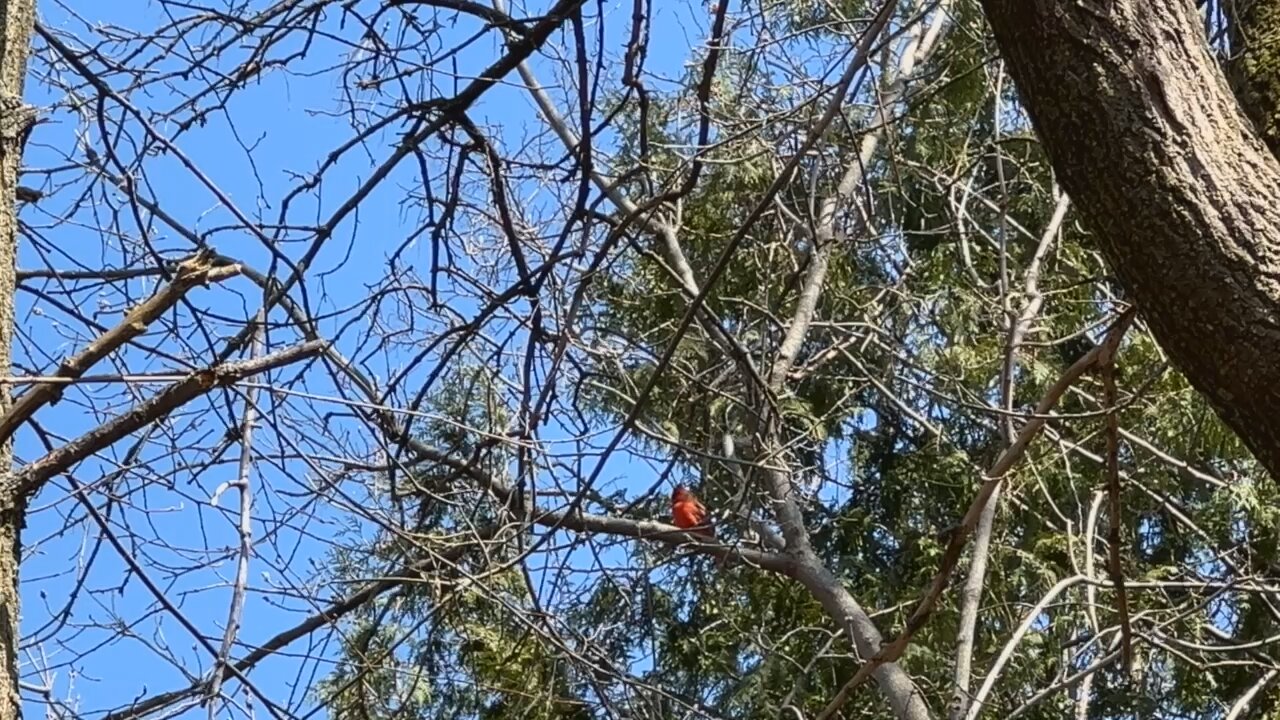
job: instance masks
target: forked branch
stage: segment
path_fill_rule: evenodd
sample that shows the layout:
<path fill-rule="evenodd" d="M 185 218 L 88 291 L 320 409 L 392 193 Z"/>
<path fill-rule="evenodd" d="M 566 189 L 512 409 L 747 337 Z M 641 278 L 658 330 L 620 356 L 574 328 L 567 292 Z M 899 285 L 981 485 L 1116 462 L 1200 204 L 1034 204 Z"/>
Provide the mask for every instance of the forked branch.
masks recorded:
<path fill-rule="evenodd" d="M 212 252 L 201 251 L 179 264 L 176 269 L 173 280 L 146 300 L 129 311 L 118 325 L 101 334 L 79 353 L 63 361 L 51 377 L 66 380 L 78 378 L 109 354 L 145 332 L 148 326 L 178 303 L 181 298 L 194 287 L 222 281 L 241 273 L 240 265 L 214 265 Z M 57 402 L 66 386 L 65 382 L 42 382 L 32 386 L 16 399 L 8 411 L 0 419 L 0 443 L 9 440 L 19 427 L 43 407 Z"/>
<path fill-rule="evenodd" d="M 969 537 L 976 526 L 983 510 L 1007 473 L 1022 457 L 1032 441 L 1044 426 L 1052 409 L 1071 386 L 1087 373 L 1107 367 L 1112 363 L 1121 341 L 1134 319 L 1137 308 L 1131 307 L 1120 315 L 1109 330 L 1104 340 L 1069 367 L 1040 400 L 1033 416 L 1029 418 L 1012 443 L 991 466 L 960 525 L 953 530 L 938 570 L 924 595 L 897 638 L 859 668 L 818 716 L 817 720 L 828 720 L 844 705 L 853 690 L 868 678 L 875 669 L 888 662 L 895 662 L 902 656 L 913 637 L 928 622 L 950 581 Z"/>

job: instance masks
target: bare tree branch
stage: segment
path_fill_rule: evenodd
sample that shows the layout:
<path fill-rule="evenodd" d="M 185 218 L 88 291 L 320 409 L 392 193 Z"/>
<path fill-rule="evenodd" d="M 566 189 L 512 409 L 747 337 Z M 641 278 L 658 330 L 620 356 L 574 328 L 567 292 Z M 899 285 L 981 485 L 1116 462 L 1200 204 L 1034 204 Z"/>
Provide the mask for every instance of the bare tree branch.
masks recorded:
<path fill-rule="evenodd" d="M 209 253 L 204 251 L 178 264 L 172 281 L 145 301 L 129 311 L 121 323 L 99 336 L 79 353 L 63 361 L 53 376 L 60 380 L 34 385 L 13 401 L 13 405 L 0 418 L 0 441 L 7 441 L 19 427 L 45 405 L 57 403 L 66 382 L 78 378 L 110 353 L 143 333 L 152 322 L 169 310 L 193 287 L 219 282 L 238 275 L 241 269 L 235 265 L 213 266 Z"/>
<path fill-rule="evenodd" d="M 192 374 L 187 379 L 171 385 L 143 403 L 29 464 L 16 474 L 16 486 L 23 496 L 28 496 L 40 489 L 47 480 L 128 435 L 164 417 L 194 399 L 220 386 L 232 385 L 247 377 L 315 356 L 324 350 L 326 343 L 314 339 L 259 358 L 220 365 Z"/>
<path fill-rule="evenodd" d="M 1021 458 L 1029 445 L 1046 423 L 1044 419 L 1036 417 L 1024 424 L 1015 440 L 992 465 L 959 526 L 953 530 L 933 581 L 896 639 L 863 664 L 818 716 L 818 720 L 825 720 L 833 716 L 847 700 L 851 692 L 869 677 L 876 667 L 900 658 L 913 637 L 928 621 L 947 586 L 969 537 L 987 503 L 1005 476 Z M 1037 405 L 1036 416 L 1047 415 L 1071 385 L 1086 373 L 1109 363 L 1114 356 L 1125 333 L 1133 322 L 1136 310 L 1130 307 L 1116 319 L 1104 340 L 1073 364 L 1046 392 Z"/>

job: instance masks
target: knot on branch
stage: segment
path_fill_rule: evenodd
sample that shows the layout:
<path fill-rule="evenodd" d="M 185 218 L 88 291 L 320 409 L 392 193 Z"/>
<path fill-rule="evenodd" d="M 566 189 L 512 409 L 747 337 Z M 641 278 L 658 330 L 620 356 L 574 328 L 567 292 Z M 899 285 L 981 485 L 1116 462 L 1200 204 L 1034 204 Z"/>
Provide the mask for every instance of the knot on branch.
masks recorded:
<path fill-rule="evenodd" d="M 12 141 L 24 137 L 34 124 L 37 116 L 36 108 L 24 102 L 20 96 L 0 90 L 0 141 Z"/>

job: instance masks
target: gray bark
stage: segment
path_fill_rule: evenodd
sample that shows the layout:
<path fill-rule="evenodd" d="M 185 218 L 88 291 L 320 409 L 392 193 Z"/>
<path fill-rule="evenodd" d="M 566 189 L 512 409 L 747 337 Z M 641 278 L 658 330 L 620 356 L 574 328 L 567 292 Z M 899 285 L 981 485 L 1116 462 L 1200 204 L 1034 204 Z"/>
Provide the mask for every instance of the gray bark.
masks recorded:
<path fill-rule="evenodd" d="M 34 16 L 34 0 L 0 0 L 0 373 L 9 374 L 14 316 L 15 264 L 17 238 L 16 195 L 23 146 L 33 118 L 30 108 L 22 101 Z M 17 585 L 21 551 L 20 540 L 25 504 L 13 478 L 11 442 L 0 442 L 0 559 L 0 663 L 0 720 L 15 720 L 21 717 L 21 701 L 18 680 L 19 597 Z M 7 412 L 10 404 L 9 389 L 0 387 L 0 414 Z"/>

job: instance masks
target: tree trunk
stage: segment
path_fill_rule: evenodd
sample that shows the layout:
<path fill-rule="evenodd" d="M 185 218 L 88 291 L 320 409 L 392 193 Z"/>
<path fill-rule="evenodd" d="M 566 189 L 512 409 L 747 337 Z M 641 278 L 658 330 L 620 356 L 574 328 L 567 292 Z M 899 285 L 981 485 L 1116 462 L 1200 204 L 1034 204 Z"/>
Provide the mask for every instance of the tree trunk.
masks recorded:
<path fill-rule="evenodd" d="M 1236 0 L 1223 4 L 1230 26 L 1229 36 L 1232 56 L 1228 66 L 1228 77 L 1237 98 L 1259 134 L 1274 155 L 1280 156 L 1280 56 L 1280 0 Z"/>
<path fill-rule="evenodd" d="M 0 372 L 10 375 L 14 310 L 15 270 L 17 231 L 15 204 L 22 150 L 34 116 L 22 99 L 34 18 L 34 0 L 0 0 Z M 0 675 L 0 720 L 15 720 L 21 717 L 21 700 L 18 682 L 19 596 L 20 537 L 26 503 L 13 482 L 11 442 L 0 444 L 0 661 L 4 662 Z M 6 412 L 11 404 L 8 386 L 0 388 L 0 414 Z"/>
<path fill-rule="evenodd" d="M 1280 167 L 1242 113 L 1224 75 L 1208 51 L 1197 12 L 1190 0 L 981 0 L 1006 62 L 1060 181 L 1095 233 L 1120 282 L 1169 356 L 1274 477 L 1280 478 L 1280 254 Z"/>

